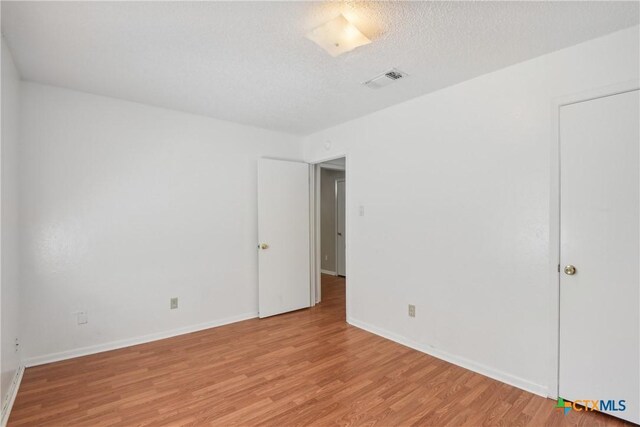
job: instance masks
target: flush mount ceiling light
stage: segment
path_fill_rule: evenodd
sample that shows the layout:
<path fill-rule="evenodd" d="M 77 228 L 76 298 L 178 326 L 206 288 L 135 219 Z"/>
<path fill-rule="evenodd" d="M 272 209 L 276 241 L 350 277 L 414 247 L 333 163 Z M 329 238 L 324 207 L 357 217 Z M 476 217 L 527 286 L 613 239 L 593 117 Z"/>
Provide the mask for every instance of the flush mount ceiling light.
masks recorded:
<path fill-rule="evenodd" d="M 332 56 L 335 57 L 361 46 L 372 42 L 365 36 L 341 14 L 332 20 L 314 29 L 305 35 L 307 38 L 313 41 L 321 47 Z"/>

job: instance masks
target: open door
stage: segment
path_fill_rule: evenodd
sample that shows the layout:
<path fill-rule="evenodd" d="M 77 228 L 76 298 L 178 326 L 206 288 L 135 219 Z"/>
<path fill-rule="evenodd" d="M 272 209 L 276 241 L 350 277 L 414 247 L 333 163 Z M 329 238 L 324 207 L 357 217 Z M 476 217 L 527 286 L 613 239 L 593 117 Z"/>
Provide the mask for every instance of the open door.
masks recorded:
<path fill-rule="evenodd" d="M 311 298 L 310 289 L 310 206 L 309 165 L 300 162 L 266 159 L 259 159 L 258 164 L 258 244 L 259 258 L 259 317 L 261 318 L 309 307 Z"/>

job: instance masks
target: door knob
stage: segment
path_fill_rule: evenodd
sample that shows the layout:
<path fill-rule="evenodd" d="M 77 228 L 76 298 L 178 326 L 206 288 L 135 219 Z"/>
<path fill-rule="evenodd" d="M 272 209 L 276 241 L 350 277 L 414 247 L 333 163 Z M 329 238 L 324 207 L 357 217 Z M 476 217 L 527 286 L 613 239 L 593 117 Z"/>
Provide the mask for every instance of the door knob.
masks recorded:
<path fill-rule="evenodd" d="M 342 236 L 342 233 L 338 232 L 337 234 L 338 236 Z"/>
<path fill-rule="evenodd" d="M 566 275 L 573 275 L 576 273 L 576 269 L 575 266 L 571 265 L 567 265 L 566 267 L 565 265 L 564 271 Z"/>
<path fill-rule="evenodd" d="M 261 249 L 268 249 L 269 247 L 269 245 L 265 243 L 262 243 L 258 245 L 258 248 Z"/>

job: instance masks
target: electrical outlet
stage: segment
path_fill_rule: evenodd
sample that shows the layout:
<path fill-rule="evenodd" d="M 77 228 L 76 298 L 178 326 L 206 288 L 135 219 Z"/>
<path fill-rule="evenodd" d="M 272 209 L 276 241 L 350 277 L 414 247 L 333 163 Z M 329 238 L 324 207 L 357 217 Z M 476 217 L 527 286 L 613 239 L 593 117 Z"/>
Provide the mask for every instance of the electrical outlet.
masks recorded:
<path fill-rule="evenodd" d="M 87 324 L 88 322 L 88 316 L 87 311 L 80 311 L 76 313 L 77 317 L 77 323 L 78 325 Z"/>
<path fill-rule="evenodd" d="M 171 297 L 170 304 L 170 309 L 177 309 L 178 307 L 178 298 L 176 297 L 172 298 Z"/>
<path fill-rule="evenodd" d="M 359 216 L 362 216 L 360 217 L 364 216 L 364 206 L 360 205 L 362 206 L 359 206 Z"/>
<path fill-rule="evenodd" d="M 411 317 L 415 317 L 415 305 L 410 305 L 412 304 L 408 305 L 408 315 Z"/>
<path fill-rule="evenodd" d="M 19 351 L 19 338 L 16 337 L 15 340 L 15 345 L 14 349 L 16 353 L 17 352 Z"/>
<path fill-rule="evenodd" d="M 325 261 L 328 261 L 328 255 L 325 255 L 324 258 Z"/>

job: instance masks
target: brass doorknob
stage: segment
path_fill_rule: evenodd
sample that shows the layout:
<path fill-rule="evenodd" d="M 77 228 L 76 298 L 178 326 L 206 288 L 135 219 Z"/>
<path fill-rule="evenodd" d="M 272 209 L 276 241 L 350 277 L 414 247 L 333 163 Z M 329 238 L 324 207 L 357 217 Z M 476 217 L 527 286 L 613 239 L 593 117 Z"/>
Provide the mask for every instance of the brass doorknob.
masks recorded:
<path fill-rule="evenodd" d="M 262 243 L 258 245 L 258 248 L 261 249 L 268 249 L 269 247 L 269 245 L 265 243 Z"/>
<path fill-rule="evenodd" d="M 566 265 L 564 269 L 565 274 L 569 275 L 573 275 L 576 273 L 576 269 L 575 266 L 571 265 Z"/>

